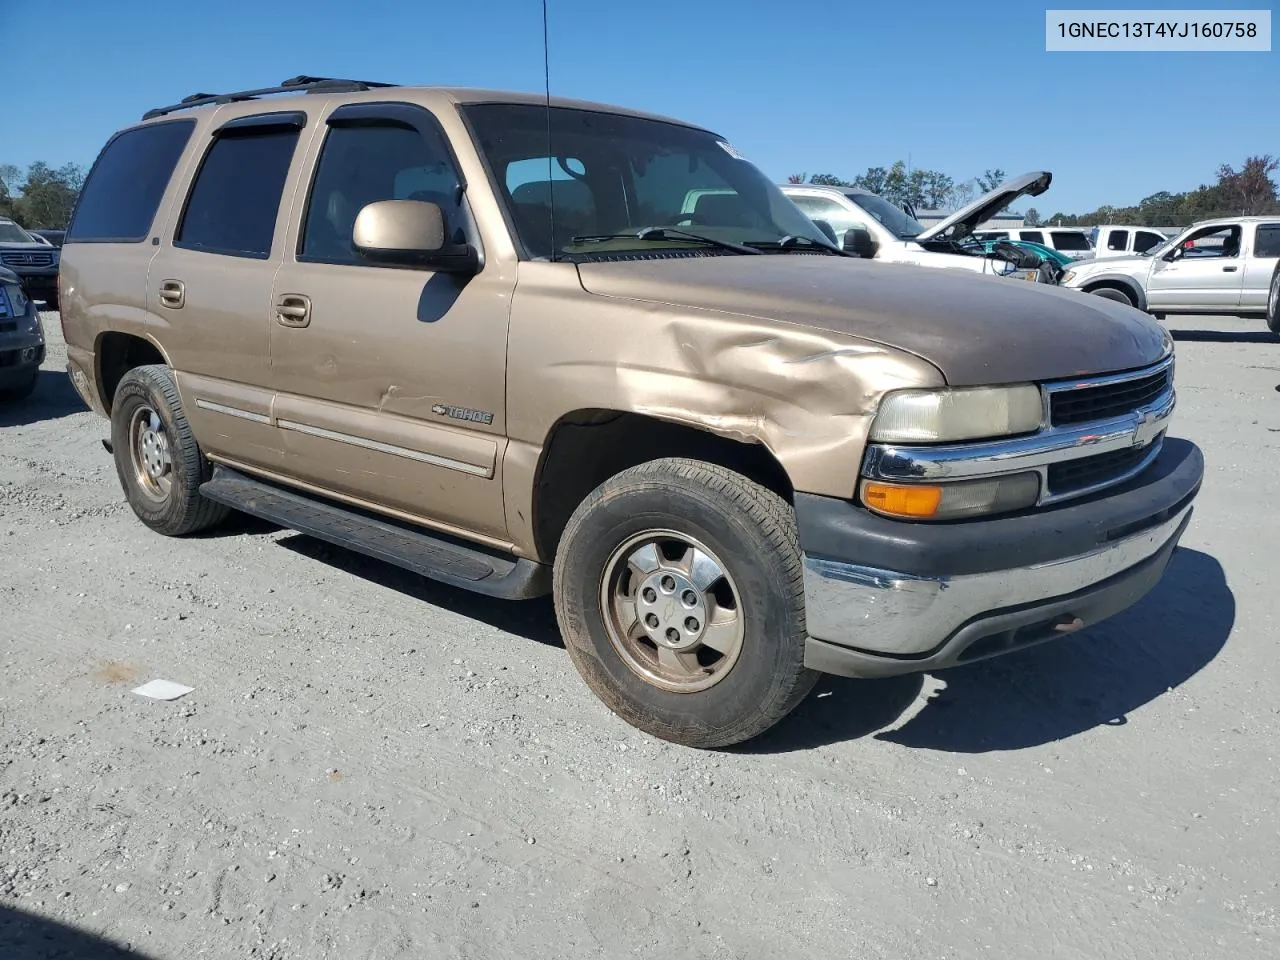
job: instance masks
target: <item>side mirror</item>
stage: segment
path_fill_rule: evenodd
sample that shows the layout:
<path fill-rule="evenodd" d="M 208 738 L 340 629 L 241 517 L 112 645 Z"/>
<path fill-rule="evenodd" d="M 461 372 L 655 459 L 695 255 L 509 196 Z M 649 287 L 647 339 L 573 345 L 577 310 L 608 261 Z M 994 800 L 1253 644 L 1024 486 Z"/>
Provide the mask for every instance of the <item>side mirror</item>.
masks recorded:
<path fill-rule="evenodd" d="M 860 257 L 870 259 L 874 257 L 878 249 L 878 245 L 867 229 L 862 227 L 851 227 L 845 231 L 842 247 L 845 251 L 856 255 Z"/>
<path fill-rule="evenodd" d="M 410 200 L 383 200 L 368 204 L 361 209 L 355 221 L 353 231 L 353 245 L 358 253 L 369 261 L 389 265 L 420 266 L 440 272 L 474 274 L 479 266 L 475 249 L 467 244 L 458 245 L 449 241 L 447 217 L 436 203 Z"/>
<path fill-rule="evenodd" d="M 824 235 L 830 240 L 832 244 L 839 244 L 839 239 L 833 227 L 827 220 L 815 219 L 813 222 Z"/>

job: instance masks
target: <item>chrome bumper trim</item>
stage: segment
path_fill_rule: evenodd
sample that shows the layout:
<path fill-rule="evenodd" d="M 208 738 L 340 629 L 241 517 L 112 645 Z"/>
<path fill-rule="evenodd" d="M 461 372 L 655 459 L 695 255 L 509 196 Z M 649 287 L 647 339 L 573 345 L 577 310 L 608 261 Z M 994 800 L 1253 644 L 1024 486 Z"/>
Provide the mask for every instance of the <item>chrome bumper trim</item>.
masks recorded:
<path fill-rule="evenodd" d="M 1040 505 L 1078 497 L 1125 481 L 1149 464 L 1159 451 L 1159 442 L 1171 419 L 1176 403 L 1176 392 L 1171 388 L 1150 404 L 1122 417 L 1061 428 L 1049 428 L 1032 435 L 986 442 L 931 446 L 868 445 L 862 476 L 877 480 L 902 482 L 921 481 L 925 482 L 981 478 L 1020 472 L 1037 472 L 1041 477 Z M 1085 489 L 1054 496 L 1048 489 L 1047 470 L 1050 465 L 1149 444 L 1153 449 L 1137 468 Z"/>
<path fill-rule="evenodd" d="M 803 575 L 809 635 L 817 639 L 875 653 L 901 657 L 920 656 L 937 648 L 967 623 L 986 614 L 1024 604 L 1038 604 L 1081 591 L 1128 570 L 1158 553 L 1180 530 L 1192 508 L 1190 504 L 1160 524 L 1086 554 L 1034 566 L 955 577 L 923 577 L 804 556 Z"/>

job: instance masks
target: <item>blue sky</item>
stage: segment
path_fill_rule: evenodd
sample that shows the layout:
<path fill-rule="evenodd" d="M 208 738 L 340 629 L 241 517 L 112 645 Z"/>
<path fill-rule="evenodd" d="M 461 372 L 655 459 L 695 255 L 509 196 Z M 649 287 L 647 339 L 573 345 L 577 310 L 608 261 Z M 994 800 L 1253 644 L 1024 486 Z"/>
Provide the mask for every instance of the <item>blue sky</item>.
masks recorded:
<path fill-rule="evenodd" d="M 1035 204 L 1042 214 L 1132 203 L 1159 189 L 1184 190 L 1212 180 L 1217 164 L 1280 151 L 1280 53 L 1046 53 L 1043 3 L 775 1 L 771 0 L 549 0 L 552 92 L 636 107 L 700 122 L 725 136 L 776 181 L 793 172 L 828 172 L 847 177 L 900 158 L 964 179 L 996 166 L 1010 173 L 1050 168 L 1055 183 Z M 298 73 L 380 80 L 540 90 L 543 78 L 541 0 L 314 0 L 289 4 L 270 0 L 62 0 L 54 6 L 22 0 L 0 0 L 0 35 L 8 68 L 0 162 L 90 163 L 107 136 L 151 107 L 199 91 L 219 92 L 272 84 Z M 1166 3 L 1161 8 L 1267 7 L 1258 1 Z M 26 47 L 27 82 L 20 83 L 16 53 Z M 1060 1 L 1048 7 L 1104 6 Z"/>

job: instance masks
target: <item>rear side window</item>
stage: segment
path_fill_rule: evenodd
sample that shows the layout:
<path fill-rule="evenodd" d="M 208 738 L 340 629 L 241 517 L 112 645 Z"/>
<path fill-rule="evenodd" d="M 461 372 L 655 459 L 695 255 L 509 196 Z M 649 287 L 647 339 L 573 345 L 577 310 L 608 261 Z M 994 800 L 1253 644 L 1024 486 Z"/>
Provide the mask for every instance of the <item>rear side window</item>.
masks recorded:
<path fill-rule="evenodd" d="M 166 187 L 196 125 L 191 119 L 145 125 L 123 132 L 109 141 L 95 163 L 85 183 L 64 242 L 141 242 L 148 236 Z"/>
<path fill-rule="evenodd" d="M 1060 251 L 1087 251 L 1091 249 L 1085 234 L 1081 232 L 1054 231 L 1051 233 L 1054 248 Z"/>
<path fill-rule="evenodd" d="M 1280 223 L 1259 224 L 1257 229 L 1254 256 L 1258 258 L 1275 258 L 1280 257 Z"/>
<path fill-rule="evenodd" d="M 1042 244 L 1044 243 L 1043 233 L 1039 231 L 1029 231 L 1025 230 L 1021 232 L 1021 239 L 1024 241 Z"/>
<path fill-rule="evenodd" d="M 1159 234 L 1148 232 L 1139 232 L 1135 235 L 1134 246 L 1135 253 L 1144 253 L 1156 247 L 1165 242 L 1167 238 Z"/>
<path fill-rule="evenodd" d="M 1114 251 L 1122 251 L 1126 250 L 1128 242 L 1128 231 L 1124 230 L 1115 230 L 1110 232 L 1107 239 L 1107 249 Z"/>
<path fill-rule="evenodd" d="M 278 127 L 263 129 L 248 127 L 217 136 L 208 152 L 192 185 L 183 215 L 175 236 L 175 246 L 210 253 L 260 259 L 269 257 L 284 185 L 299 136 L 298 129 Z"/>

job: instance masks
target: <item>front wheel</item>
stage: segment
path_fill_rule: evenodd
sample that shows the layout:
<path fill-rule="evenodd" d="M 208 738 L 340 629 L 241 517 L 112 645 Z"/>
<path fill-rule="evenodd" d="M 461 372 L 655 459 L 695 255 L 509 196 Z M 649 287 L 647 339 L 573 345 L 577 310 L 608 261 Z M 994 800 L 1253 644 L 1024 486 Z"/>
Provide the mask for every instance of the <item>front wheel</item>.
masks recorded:
<path fill-rule="evenodd" d="M 1134 300 L 1122 290 L 1112 287 L 1102 287 L 1087 291 L 1094 295 L 1130 306 L 1135 306 Z"/>
<path fill-rule="evenodd" d="M 138 517 L 150 528 L 168 536 L 180 536 L 216 525 L 230 512 L 227 507 L 201 497 L 198 486 L 211 476 L 211 466 L 200 451 L 182 408 L 172 372 L 162 364 L 136 367 L 124 374 L 116 390 L 111 411 L 112 443 L 117 472 L 128 502 Z"/>
<path fill-rule="evenodd" d="M 818 674 L 804 667 L 805 621 L 801 556 L 792 508 L 775 493 L 726 468 L 674 457 L 645 463 L 614 476 L 591 493 L 570 518 L 555 559 L 554 585 L 557 616 L 571 659 L 588 685 L 608 707 L 633 726 L 663 739 L 698 748 L 720 748 L 756 737 L 785 717 L 810 691 Z"/>

